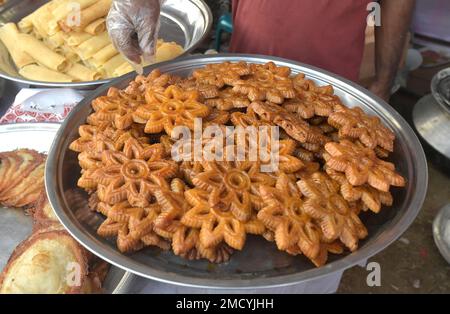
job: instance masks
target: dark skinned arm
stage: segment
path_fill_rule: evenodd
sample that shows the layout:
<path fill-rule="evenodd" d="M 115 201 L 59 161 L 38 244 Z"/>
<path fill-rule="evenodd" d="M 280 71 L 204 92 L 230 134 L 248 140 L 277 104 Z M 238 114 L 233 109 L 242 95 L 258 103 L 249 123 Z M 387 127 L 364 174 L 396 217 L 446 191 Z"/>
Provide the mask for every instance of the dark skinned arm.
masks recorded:
<path fill-rule="evenodd" d="M 403 53 L 407 33 L 409 29 L 414 8 L 415 0 L 380 0 L 381 12 L 381 26 L 375 26 L 375 51 L 376 79 L 369 88 L 373 92 L 385 100 L 389 100 L 391 87 L 396 75 L 401 57 Z"/>

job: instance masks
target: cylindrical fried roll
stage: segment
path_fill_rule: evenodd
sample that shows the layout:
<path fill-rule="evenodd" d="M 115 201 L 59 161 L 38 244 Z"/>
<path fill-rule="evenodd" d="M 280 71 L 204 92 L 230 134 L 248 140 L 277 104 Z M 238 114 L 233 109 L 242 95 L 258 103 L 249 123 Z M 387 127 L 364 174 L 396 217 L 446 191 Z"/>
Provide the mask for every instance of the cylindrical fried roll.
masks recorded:
<path fill-rule="evenodd" d="M 80 33 L 74 32 L 70 32 L 72 33 L 64 33 L 66 34 L 65 37 L 66 43 L 70 46 L 78 46 L 88 40 L 92 38 L 93 36 L 87 33 L 83 32 L 78 32 Z"/>
<path fill-rule="evenodd" d="M 110 40 L 107 32 L 105 32 L 101 34 L 93 37 L 79 45 L 78 47 L 74 48 L 75 50 L 80 56 L 83 60 L 86 60 L 90 58 L 101 49 L 108 45 L 110 42 Z"/>
<path fill-rule="evenodd" d="M 68 65 L 66 58 L 56 53 L 49 48 L 42 42 L 30 35 L 26 34 L 20 34 L 16 37 L 18 38 L 18 43 L 23 50 L 40 63 L 45 66 L 53 70 L 60 71 L 64 71 Z"/>
<path fill-rule="evenodd" d="M 24 52 L 21 48 L 17 43 L 17 37 L 19 33 L 15 24 L 13 23 L 8 23 L 0 28 L 0 39 L 4 44 L 8 50 L 14 62 L 19 69 L 29 64 L 35 63 L 35 60 L 31 56 Z"/>
<path fill-rule="evenodd" d="M 92 5 L 82 10 L 80 14 L 80 19 L 79 24 L 72 28 L 71 25 L 67 25 L 66 21 L 61 21 L 60 26 L 65 30 L 70 30 L 81 31 L 85 29 L 89 24 L 100 18 L 105 17 L 108 13 L 111 6 L 112 0 L 98 0 Z"/>
<path fill-rule="evenodd" d="M 67 74 L 73 77 L 78 80 L 83 81 L 93 81 L 101 79 L 101 74 L 98 72 L 92 70 L 78 63 L 75 63 L 70 66 L 66 73 Z"/>
<path fill-rule="evenodd" d="M 103 75 L 107 77 L 113 77 L 113 72 L 123 64 L 128 62 L 119 54 L 120 55 L 117 55 L 108 61 L 104 64 L 102 66 L 100 69 Z"/>
<path fill-rule="evenodd" d="M 43 66 L 32 64 L 33 65 L 28 65 L 24 67 L 19 70 L 19 74 L 26 78 L 37 81 L 56 82 L 72 82 L 75 80 L 68 75 L 49 69 Z"/>
<path fill-rule="evenodd" d="M 130 63 L 126 62 L 124 63 L 118 67 L 113 71 L 113 77 L 118 77 L 133 71 L 134 69 Z"/>
<path fill-rule="evenodd" d="M 84 30 L 85 32 L 90 34 L 93 35 L 97 35 L 105 31 L 106 29 L 106 20 L 105 18 L 102 18 L 98 19 L 89 24 Z"/>
<path fill-rule="evenodd" d="M 93 55 L 92 58 L 93 59 L 98 63 L 102 64 L 105 63 L 113 57 L 117 55 L 118 53 L 118 51 L 114 48 L 113 44 L 110 44 L 106 46 Z"/>

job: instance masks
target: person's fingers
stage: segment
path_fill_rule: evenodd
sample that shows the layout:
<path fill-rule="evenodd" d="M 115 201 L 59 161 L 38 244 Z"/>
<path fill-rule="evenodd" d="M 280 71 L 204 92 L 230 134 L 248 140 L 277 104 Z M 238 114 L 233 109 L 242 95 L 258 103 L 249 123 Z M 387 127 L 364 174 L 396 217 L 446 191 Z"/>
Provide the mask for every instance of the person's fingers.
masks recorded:
<path fill-rule="evenodd" d="M 140 49 L 145 60 L 149 61 L 148 59 L 154 56 L 155 52 L 157 37 L 158 39 L 159 25 L 159 12 L 154 11 L 147 19 L 136 21 L 136 28 L 138 37 L 138 41 Z"/>
<path fill-rule="evenodd" d="M 115 47 L 131 61 L 137 63 L 141 63 L 141 55 L 145 60 L 149 60 L 154 54 L 159 28 L 160 0 L 122 0 L 120 1 L 114 1 L 111 9 L 107 18 L 107 25 L 109 34 Z"/>
<path fill-rule="evenodd" d="M 113 44 L 116 49 L 123 54 L 126 58 L 135 63 L 140 63 L 140 58 L 142 53 L 139 46 L 137 34 L 135 33 L 134 29 L 126 28 L 120 29 L 114 29 L 109 31 L 110 36 Z"/>

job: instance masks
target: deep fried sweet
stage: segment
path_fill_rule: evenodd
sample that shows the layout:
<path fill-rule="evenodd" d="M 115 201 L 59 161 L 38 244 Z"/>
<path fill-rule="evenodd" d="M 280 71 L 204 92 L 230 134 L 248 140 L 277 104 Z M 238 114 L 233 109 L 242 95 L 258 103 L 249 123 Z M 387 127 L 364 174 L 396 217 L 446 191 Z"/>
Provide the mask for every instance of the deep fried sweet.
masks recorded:
<path fill-rule="evenodd" d="M 330 140 L 317 130 L 312 128 L 308 123 L 300 119 L 293 114 L 288 112 L 284 109 L 276 104 L 258 102 L 253 102 L 249 107 L 253 110 L 264 120 L 272 122 L 285 130 L 287 134 L 296 140 L 302 143 L 324 144 Z"/>
<path fill-rule="evenodd" d="M 210 108 L 198 101 L 198 93 L 194 91 L 188 92 L 184 91 L 176 86 L 172 85 L 167 88 L 164 93 L 152 92 L 147 95 L 147 105 L 139 106 L 133 114 L 134 121 L 141 124 L 145 124 L 145 133 L 158 133 L 164 131 L 171 136 L 173 129 L 177 126 L 185 126 L 192 130 L 194 129 L 194 118 L 206 118 L 210 113 Z"/>
<path fill-rule="evenodd" d="M 220 93 L 218 87 L 214 85 L 201 83 L 194 78 L 186 78 L 188 79 L 183 79 L 176 83 L 176 85 L 186 91 L 195 91 L 199 93 L 204 100 L 205 98 L 205 103 L 210 99 L 212 99 L 218 97 Z"/>
<path fill-rule="evenodd" d="M 259 185 L 273 186 L 275 182 L 273 178 L 267 174 L 260 172 L 260 165 L 255 162 L 217 162 L 213 161 L 203 163 L 205 171 L 196 175 L 192 180 L 193 184 L 198 188 L 208 192 L 208 202 L 209 206 L 215 209 L 223 211 L 229 211 L 239 220 L 244 222 L 251 219 L 253 211 L 261 208 L 263 203 L 259 193 Z"/>
<path fill-rule="evenodd" d="M 11 152 L 0 153 L 0 160 L 1 164 L 0 173 L 0 199 L 6 199 L 9 191 L 14 188 L 36 168 L 44 162 L 44 155 L 32 150 L 23 149 Z"/>
<path fill-rule="evenodd" d="M 369 209 L 375 213 L 378 213 L 380 210 L 382 205 L 389 206 L 393 205 L 393 198 L 390 192 L 386 192 L 380 191 L 366 184 L 361 186 L 352 186 L 348 181 L 345 174 L 341 173 L 329 168 L 326 168 L 326 171 L 329 176 L 335 180 L 340 183 L 340 192 L 344 199 L 350 202 L 353 202 L 361 200 L 363 203 L 365 209 Z"/>
<path fill-rule="evenodd" d="M 367 147 L 373 149 L 378 146 L 389 152 L 393 151 L 395 136 L 393 132 L 382 124 L 379 118 L 374 116 L 370 116 L 364 112 L 361 108 L 357 107 L 352 108 L 348 108 L 344 106 L 339 106 L 337 110 L 329 116 L 328 123 L 338 129 L 340 138 L 349 138 L 358 139 Z"/>
<path fill-rule="evenodd" d="M 53 230 L 41 230 L 20 244 L 15 250 L 0 277 L 0 293 L 80 293 L 85 291 L 86 280 L 88 272 L 88 260 L 84 249 L 65 231 Z"/>
<path fill-rule="evenodd" d="M 261 194 L 264 201 L 265 205 L 258 213 L 258 219 L 262 221 L 266 227 L 274 232 L 274 236 L 278 249 L 285 251 L 295 246 L 299 248 L 304 255 L 310 259 L 316 258 L 320 250 L 320 241 L 321 235 L 320 230 L 314 223 L 311 218 L 302 211 L 303 203 L 301 197 L 301 193 L 293 181 L 289 179 L 287 175 L 281 174 L 278 179 L 275 187 L 261 186 Z"/>
<path fill-rule="evenodd" d="M 214 98 L 208 99 L 205 102 L 206 105 L 217 108 L 217 109 L 226 111 L 231 110 L 237 108 L 247 108 L 250 103 L 249 99 L 245 96 L 239 93 L 233 92 L 233 88 L 226 88 L 219 91 L 217 95 Z"/>
<path fill-rule="evenodd" d="M 221 88 L 225 85 L 233 86 L 237 80 L 239 80 L 242 76 L 249 75 L 251 72 L 250 66 L 244 62 L 233 63 L 227 62 L 219 64 L 209 64 L 202 68 L 194 71 L 192 75 L 199 83 L 217 86 L 215 87 Z"/>
<path fill-rule="evenodd" d="M 84 172 L 78 183 L 79 186 L 84 188 L 92 182 L 98 186 L 98 196 L 101 201 L 113 204 L 120 202 L 127 199 L 134 206 L 140 206 L 144 207 L 148 205 L 150 201 L 150 195 L 157 188 L 165 184 L 164 179 L 172 177 L 176 174 L 178 167 L 173 161 L 161 160 L 164 149 L 161 144 L 146 145 L 146 146 L 139 144 L 135 139 L 130 139 L 124 144 L 123 152 L 105 151 L 102 154 L 102 167 L 89 171 Z"/>
<path fill-rule="evenodd" d="M 167 241 L 160 237 L 153 231 L 154 223 L 160 212 L 160 208 L 158 204 L 152 204 L 146 207 L 133 207 L 126 201 L 119 203 L 111 206 L 105 203 L 99 203 L 98 210 L 107 217 L 105 221 L 98 228 L 97 232 L 100 236 L 110 238 L 116 238 L 117 246 L 121 252 L 130 252 L 138 250 L 145 246 L 157 246 L 163 249 L 169 249 Z"/>
<path fill-rule="evenodd" d="M 351 142 L 347 140 L 343 140 L 339 143 L 328 143 L 324 146 L 328 154 L 324 154 L 327 167 L 340 172 L 344 172 L 349 183 L 354 186 L 358 186 L 367 183 L 371 186 L 381 191 L 388 192 L 391 185 L 401 187 L 405 185 L 405 180 L 400 174 L 396 173 L 394 164 L 378 159 L 374 151 Z"/>
<path fill-rule="evenodd" d="M 223 241 L 231 247 L 238 250 L 242 249 L 245 243 L 246 233 L 262 234 L 265 230 L 264 226 L 253 215 L 245 222 L 238 220 L 230 211 L 223 208 L 214 208 L 209 205 L 209 191 L 196 188 L 185 192 L 186 201 L 192 206 L 182 218 L 181 222 L 187 226 L 200 229 L 199 237 L 201 245 L 206 248 L 213 248 Z"/>
<path fill-rule="evenodd" d="M 324 173 L 317 172 L 308 177 L 297 182 L 298 186 L 305 197 L 305 201 L 302 207 L 303 211 L 318 221 L 320 227 L 326 242 L 331 242 L 338 239 L 348 247 L 352 251 L 357 249 L 359 240 L 367 236 L 367 230 L 356 214 L 349 209 L 349 205 L 339 193 L 339 184 Z"/>
<path fill-rule="evenodd" d="M 233 83 L 233 91 L 247 96 L 250 101 L 262 101 L 267 100 L 271 102 L 279 104 L 283 103 L 284 99 L 295 98 L 295 93 L 292 81 L 289 77 L 290 69 L 281 68 L 281 71 L 272 61 L 264 65 L 252 65 L 252 74 L 247 78 L 238 80 Z"/>

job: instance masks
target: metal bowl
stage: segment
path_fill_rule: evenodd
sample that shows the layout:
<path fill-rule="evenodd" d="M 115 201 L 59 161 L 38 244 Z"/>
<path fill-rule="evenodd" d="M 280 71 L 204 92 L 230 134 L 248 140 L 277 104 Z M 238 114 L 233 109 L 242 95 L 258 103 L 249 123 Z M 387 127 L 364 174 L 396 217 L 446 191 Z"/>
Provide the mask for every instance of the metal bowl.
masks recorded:
<path fill-rule="evenodd" d="M 186 55 L 193 51 L 205 38 L 209 34 L 212 23 L 212 15 L 210 9 L 203 0 L 166 0 L 161 9 L 161 20 L 160 37 L 166 41 L 174 41 L 184 47 Z M 107 79 L 95 81 L 78 82 L 70 83 L 61 83 L 29 80 L 21 76 L 18 72 L 15 65 L 10 56 L 8 51 L 0 40 L 0 77 L 20 83 L 37 86 L 83 88 L 94 87 L 111 81 L 114 79 Z M 18 22 L 24 17 L 33 12 L 44 4 L 49 0 L 9 0 L 0 10 L 0 25 L 10 22 Z"/>
<path fill-rule="evenodd" d="M 161 71 L 181 75 L 189 75 L 191 71 L 207 64 L 228 61 L 244 61 L 258 63 L 273 61 L 278 65 L 291 67 L 293 73 L 303 72 L 309 78 L 320 84 L 333 84 L 336 93 L 347 106 L 360 106 L 368 113 L 377 115 L 396 135 L 395 151 L 390 158 L 396 163 L 398 170 L 407 180 L 407 186 L 403 189 L 394 189 L 395 202 L 392 208 L 382 210 L 379 215 L 367 214 L 362 217 L 369 231 L 369 236 L 361 242 L 359 250 L 350 254 L 339 256 L 331 256 L 328 264 L 317 269 L 303 257 L 294 257 L 277 250 L 274 244 L 257 237 L 250 237 L 243 251 L 234 253 L 230 262 L 222 265 L 212 265 L 204 261 L 187 261 L 170 253 L 150 248 L 131 255 L 121 254 L 116 248 L 115 244 L 96 235 L 96 227 L 104 218 L 92 213 L 88 218 L 82 220 L 71 210 L 70 195 L 76 188 L 76 182 L 80 172 L 76 154 L 68 149 L 69 144 L 77 137 L 77 130 L 91 112 L 90 104 L 93 99 L 106 93 L 109 87 L 114 86 L 121 88 L 134 78 L 134 74 L 130 74 L 101 87 L 84 99 L 71 113 L 60 130 L 52 146 L 48 161 L 46 176 L 46 183 L 50 201 L 58 216 L 69 232 L 91 251 L 113 264 L 144 277 L 168 283 L 187 286 L 209 288 L 257 288 L 283 286 L 300 283 L 348 268 L 372 256 L 385 248 L 400 236 L 414 220 L 423 203 L 427 188 L 427 166 L 425 156 L 420 143 L 412 130 L 402 117 L 387 104 L 373 94 L 349 81 L 317 68 L 279 58 L 261 56 L 232 54 L 232 55 L 196 56 L 148 67 L 147 72 L 158 67 Z"/>

